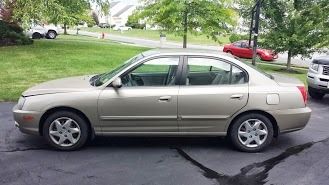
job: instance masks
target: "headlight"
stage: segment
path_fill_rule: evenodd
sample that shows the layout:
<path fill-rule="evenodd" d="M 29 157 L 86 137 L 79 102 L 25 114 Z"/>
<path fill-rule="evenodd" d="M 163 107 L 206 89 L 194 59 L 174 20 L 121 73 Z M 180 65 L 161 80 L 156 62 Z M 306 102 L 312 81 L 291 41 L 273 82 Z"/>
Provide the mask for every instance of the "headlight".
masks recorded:
<path fill-rule="evenodd" d="M 21 96 L 18 101 L 17 108 L 20 110 L 22 110 L 23 107 L 25 102 L 25 98 L 22 96 Z"/>
<path fill-rule="evenodd" d="M 313 62 L 310 66 L 310 68 L 316 71 L 318 71 L 319 67 L 319 64 L 314 64 Z"/>

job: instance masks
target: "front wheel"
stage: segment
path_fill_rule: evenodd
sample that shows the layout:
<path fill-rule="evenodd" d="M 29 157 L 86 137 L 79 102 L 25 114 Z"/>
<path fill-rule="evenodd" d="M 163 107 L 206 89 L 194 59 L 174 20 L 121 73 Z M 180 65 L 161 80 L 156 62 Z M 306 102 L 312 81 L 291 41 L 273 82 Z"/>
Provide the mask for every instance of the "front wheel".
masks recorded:
<path fill-rule="evenodd" d="M 62 150 L 68 151 L 75 150 L 80 148 L 87 142 L 88 136 L 88 128 L 87 123 L 82 117 L 77 114 L 73 112 L 65 111 L 60 111 L 52 114 L 47 118 L 43 126 L 43 135 L 50 145 L 57 149 Z"/>
<path fill-rule="evenodd" d="M 37 33 L 33 33 L 32 35 L 32 39 L 41 39 L 42 37 L 42 35 L 41 34 L 36 32 Z"/>
<path fill-rule="evenodd" d="M 257 114 L 253 113 L 254 114 L 247 114 L 240 117 L 231 124 L 233 124 L 229 132 L 230 139 L 233 144 L 238 150 L 246 152 L 257 152 L 261 151 L 267 147 L 272 141 L 274 133 L 272 124 L 270 120 L 265 116 L 261 114 Z"/>

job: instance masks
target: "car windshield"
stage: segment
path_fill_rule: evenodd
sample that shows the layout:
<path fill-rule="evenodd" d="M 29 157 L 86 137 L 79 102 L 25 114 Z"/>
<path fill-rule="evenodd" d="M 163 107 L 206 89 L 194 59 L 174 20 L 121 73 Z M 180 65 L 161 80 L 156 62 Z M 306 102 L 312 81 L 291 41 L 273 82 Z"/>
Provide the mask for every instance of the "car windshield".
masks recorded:
<path fill-rule="evenodd" d="M 125 68 L 130 65 L 134 63 L 144 57 L 142 56 L 144 55 L 140 54 L 134 57 L 133 57 L 125 62 L 124 63 L 113 70 L 109 72 L 101 74 L 96 75 L 91 78 L 90 81 L 91 85 L 96 86 L 100 86 L 102 85 L 116 75 Z"/>

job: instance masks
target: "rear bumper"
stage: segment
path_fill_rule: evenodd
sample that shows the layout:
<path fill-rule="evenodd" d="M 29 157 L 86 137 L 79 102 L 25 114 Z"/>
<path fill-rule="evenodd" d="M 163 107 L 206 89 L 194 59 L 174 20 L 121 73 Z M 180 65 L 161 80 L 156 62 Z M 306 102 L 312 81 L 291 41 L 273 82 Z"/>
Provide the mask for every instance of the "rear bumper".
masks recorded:
<path fill-rule="evenodd" d="M 15 126 L 19 128 L 21 132 L 33 135 L 40 135 L 39 132 L 39 123 L 41 116 L 42 115 L 38 112 L 32 111 L 26 111 L 17 109 L 17 104 L 13 109 L 13 114 L 15 122 Z"/>
<path fill-rule="evenodd" d="M 269 111 L 270 114 L 276 119 L 280 134 L 281 133 L 283 133 L 295 131 L 303 129 L 307 124 L 309 121 L 311 114 L 312 110 L 308 107 L 303 108 L 293 109 L 281 110 Z"/>

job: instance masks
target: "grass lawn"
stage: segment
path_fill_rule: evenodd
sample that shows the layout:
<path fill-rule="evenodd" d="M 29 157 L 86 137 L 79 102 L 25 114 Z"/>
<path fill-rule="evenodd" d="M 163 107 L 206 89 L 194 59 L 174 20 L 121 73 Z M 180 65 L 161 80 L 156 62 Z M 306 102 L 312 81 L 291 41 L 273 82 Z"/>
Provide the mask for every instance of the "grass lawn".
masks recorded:
<path fill-rule="evenodd" d="M 134 29 L 130 31 L 125 31 L 122 33 L 119 31 L 114 31 L 107 28 L 92 27 L 90 28 L 80 28 L 83 30 L 93 32 L 97 32 L 101 33 L 102 32 L 115 35 L 127 36 L 130 37 L 143 38 L 153 40 L 159 40 L 160 38 L 160 32 L 155 30 L 146 30 Z M 193 44 L 217 45 L 219 45 L 220 44 L 208 38 L 204 35 L 196 35 L 188 34 L 188 43 Z M 174 34 L 166 34 L 167 40 L 167 41 L 182 42 L 182 37 Z M 225 36 L 222 36 L 219 38 L 222 45 L 223 44 L 230 43 L 229 39 L 229 35 Z"/>
<path fill-rule="evenodd" d="M 306 75 L 307 77 L 307 70 L 303 69 L 293 69 L 293 72 L 289 72 L 285 71 L 285 67 L 281 67 L 280 65 L 269 65 L 261 63 L 260 63 L 256 66 L 260 69 L 267 72 L 268 73 L 272 73 L 281 74 L 289 76 L 296 78 L 300 80 L 305 84 L 307 84 L 307 80 Z"/>
<path fill-rule="evenodd" d="M 136 47 L 114 43 L 107 41 L 103 41 L 87 37 L 65 36 L 60 36 L 55 40 L 38 40 L 32 45 L 24 46 L 0 47 L 0 67 L 1 71 L 0 76 L 0 101 L 16 101 L 22 92 L 28 88 L 38 83 L 49 80 L 69 76 L 100 73 L 110 70 L 129 58 L 143 51 L 147 50 L 146 48 Z"/>
<path fill-rule="evenodd" d="M 55 40 L 37 40 L 33 45 L 23 46 L 0 47 L 0 101 L 16 101 L 24 90 L 36 84 L 53 79 L 79 75 L 102 73 L 110 70 L 129 58 L 143 51 L 147 50 L 147 48 L 138 47 L 120 44 L 105 40 L 99 40 L 91 37 L 71 36 L 65 36 L 61 35 Z M 279 71 L 284 67 L 262 64 L 258 64 L 258 67 L 270 72 L 287 74 L 300 79 L 305 82 L 306 80 L 306 70 L 300 70 L 300 74 L 292 74 Z"/>

